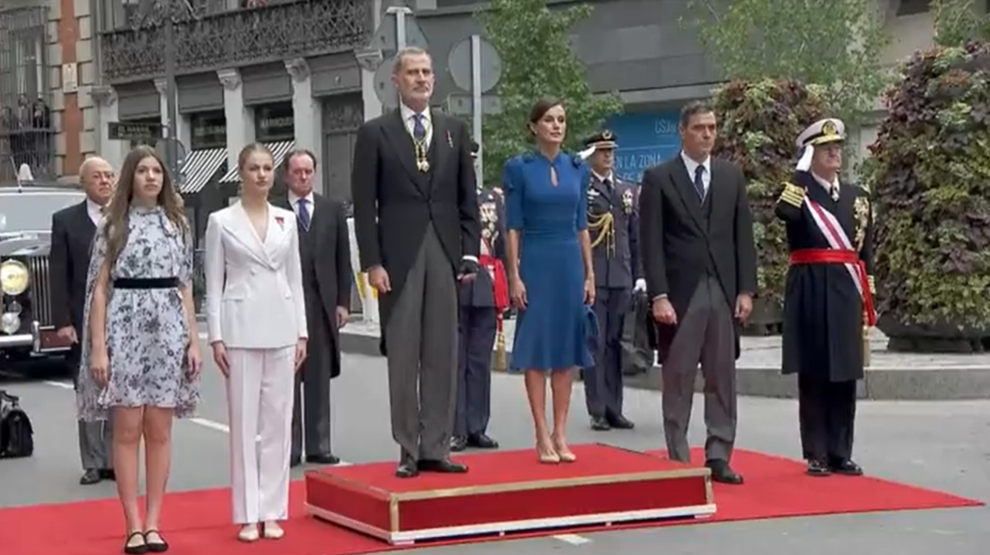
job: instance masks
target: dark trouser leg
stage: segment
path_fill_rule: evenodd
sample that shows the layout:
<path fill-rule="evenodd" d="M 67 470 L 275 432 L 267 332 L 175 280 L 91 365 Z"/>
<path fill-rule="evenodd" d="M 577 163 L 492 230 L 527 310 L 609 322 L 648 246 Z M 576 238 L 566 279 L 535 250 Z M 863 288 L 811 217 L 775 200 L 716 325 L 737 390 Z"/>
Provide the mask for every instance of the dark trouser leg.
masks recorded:
<path fill-rule="evenodd" d="M 586 403 L 588 414 L 593 418 L 605 418 L 607 405 L 606 397 L 607 393 L 605 376 L 608 364 L 607 357 L 607 336 L 609 316 L 609 298 L 613 290 L 605 288 L 597 288 L 593 307 L 598 321 L 599 335 L 594 360 L 594 366 L 584 369 L 584 379 Z"/>
<path fill-rule="evenodd" d="M 303 449 L 303 438 L 305 438 L 305 451 L 307 456 L 332 454 L 331 434 L 330 377 L 334 362 L 333 351 L 336 347 L 333 343 L 333 337 L 322 306 L 307 306 L 308 335 L 311 339 L 308 346 L 306 359 L 301 369 L 296 373 L 295 380 L 292 432 L 292 458 L 301 456 Z"/>
<path fill-rule="evenodd" d="M 431 225 L 424 238 L 425 283 L 423 287 L 420 354 L 417 358 L 421 360 L 419 393 L 421 441 L 420 450 L 421 458 L 432 460 L 446 459 L 450 451 L 450 439 L 455 415 L 458 359 L 457 355 L 458 297 L 457 287 L 449 259 Z"/>
<path fill-rule="evenodd" d="M 453 429 L 453 436 L 467 437 L 467 407 L 468 403 L 467 392 L 468 354 L 469 348 L 473 334 L 471 332 L 473 324 L 472 317 L 472 307 L 461 307 L 459 311 L 458 330 L 458 377 L 455 412 L 455 419 Z"/>
<path fill-rule="evenodd" d="M 799 423 L 803 456 L 805 460 L 812 461 L 827 462 L 828 448 L 827 408 L 828 378 L 822 378 L 803 372 L 798 372 L 798 383 Z"/>
<path fill-rule="evenodd" d="M 402 463 L 414 463 L 419 459 L 420 405 L 418 391 L 421 355 L 423 351 L 422 340 L 423 313 L 427 274 L 426 238 L 409 272 L 404 285 L 390 313 L 386 326 L 385 340 L 386 345 L 392 433 L 394 440 L 400 445 Z"/>
<path fill-rule="evenodd" d="M 623 393 L 622 368 L 622 347 L 621 343 L 625 319 L 630 304 L 631 292 L 625 289 L 613 289 L 609 292 L 607 309 L 609 316 L 605 328 L 604 388 L 605 416 L 616 418 L 622 416 Z"/>
<path fill-rule="evenodd" d="M 830 382 L 829 385 L 828 405 L 825 410 L 828 432 L 828 442 L 827 447 L 830 460 L 839 463 L 851 460 L 852 457 L 856 406 L 856 381 Z"/>
<path fill-rule="evenodd" d="M 690 448 L 687 438 L 694 392 L 694 386 L 708 322 L 708 294 L 705 282 L 701 283 L 693 295 L 685 314 L 678 316 L 678 325 L 676 334 L 668 348 L 665 349 L 661 372 L 662 382 L 662 407 L 665 438 L 669 457 L 673 460 L 685 462 L 690 461 Z"/>
<path fill-rule="evenodd" d="M 472 308 L 472 333 L 467 354 L 468 363 L 466 369 L 466 433 L 470 436 L 486 433 L 490 415 L 491 379 L 491 369 L 493 350 L 497 332 L 497 322 L 495 309 L 490 307 Z"/>
<path fill-rule="evenodd" d="M 647 372 L 653 366 L 655 359 L 655 354 L 650 344 L 648 327 L 651 319 L 649 315 L 649 302 L 641 292 L 629 308 L 624 319 L 622 339 L 622 374 L 632 376 Z"/>
<path fill-rule="evenodd" d="M 102 421 L 88 422 L 81 420 L 77 420 L 77 431 L 81 465 L 84 470 L 108 470 L 113 469 L 112 456 L 112 426 L 110 420 Z M 74 388 L 78 388 L 78 375 L 80 364 L 80 345 L 75 343 L 66 358 L 66 363 L 71 370 L 73 378 Z"/>
<path fill-rule="evenodd" d="M 708 283 L 709 296 L 708 323 L 705 334 L 700 360 L 704 383 L 705 408 L 704 412 L 707 434 L 705 449 L 707 461 L 719 460 L 729 462 L 734 444 L 737 420 L 737 401 L 735 355 L 735 325 L 732 312 L 718 281 L 709 278 Z"/>

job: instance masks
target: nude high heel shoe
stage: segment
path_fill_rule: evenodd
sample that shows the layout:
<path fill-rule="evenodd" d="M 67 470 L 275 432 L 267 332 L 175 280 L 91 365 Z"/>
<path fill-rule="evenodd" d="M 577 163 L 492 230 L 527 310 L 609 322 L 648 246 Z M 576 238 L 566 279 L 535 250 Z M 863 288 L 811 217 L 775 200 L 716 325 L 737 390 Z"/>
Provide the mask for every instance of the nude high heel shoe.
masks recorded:
<path fill-rule="evenodd" d="M 265 539 L 271 539 L 275 540 L 280 539 L 284 536 L 284 531 L 277 522 L 272 521 L 264 523 L 263 528 L 263 535 Z"/>
<path fill-rule="evenodd" d="M 252 524 L 250 525 L 246 525 L 242 528 L 238 534 L 238 540 L 244 542 L 254 542 L 258 540 L 260 536 L 258 528 L 256 524 Z"/>
<path fill-rule="evenodd" d="M 554 450 L 550 441 L 542 441 L 538 440 L 537 443 L 536 448 L 539 458 L 541 464 L 558 464 L 561 460 L 556 451 Z"/>
<path fill-rule="evenodd" d="M 576 455 L 571 451 L 563 440 L 555 438 L 553 441 L 554 449 L 558 455 L 561 462 L 566 463 L 571 463 L 576 461 L 577 459 Z"/>

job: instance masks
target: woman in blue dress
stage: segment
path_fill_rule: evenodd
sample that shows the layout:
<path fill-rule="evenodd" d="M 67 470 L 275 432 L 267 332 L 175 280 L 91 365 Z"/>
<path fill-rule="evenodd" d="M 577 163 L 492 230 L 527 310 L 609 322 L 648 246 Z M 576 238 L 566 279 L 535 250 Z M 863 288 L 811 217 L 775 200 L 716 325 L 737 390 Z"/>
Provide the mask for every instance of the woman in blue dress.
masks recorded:
<path fill-rule="evenodd" d="M 503 173 L 508 238 L 507 245 L 511 295 L 518 312 L 510 370 L 525 372 L 525 385 L 534 422 L 539 460 L 544 463 L 573 462 L 577 458 L 567 445 L 565 432 L 569 409 L 574 368 L 591 366 L 591 354 L 586 340 L 595 321 L 588 307 L 594 303 L 595 288 L 586 213 L 589 170 L 580 157 L 560 151 L 566 132 L 566 113 L 561 101 L 551 99 L 538 101 L 530 112 L 529 129 L 536 141 L 536 150 L 515 157 L 506 162 Z M 553 429 L 549 432 L 546 420 L 546 372 L 550 374 L 553 409 Z"/>

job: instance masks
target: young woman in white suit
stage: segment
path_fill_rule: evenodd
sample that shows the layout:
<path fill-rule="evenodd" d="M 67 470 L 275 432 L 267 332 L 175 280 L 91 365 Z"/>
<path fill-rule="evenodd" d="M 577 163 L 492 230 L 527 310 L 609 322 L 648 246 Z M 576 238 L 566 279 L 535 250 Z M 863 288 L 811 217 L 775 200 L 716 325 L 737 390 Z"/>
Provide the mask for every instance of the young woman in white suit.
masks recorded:
<path fill-rule="evenodd" d="M 288 517 L 289 475 L 294 377 L 306 355 L 307 330 L 295 214 L 269 204 L 268 197 L 274 177 L 273 156 L 264 145 L 252 144 L 239 153 L 238 167 L 242 184 L 240 201 L 210 215 L 206 235 L 207 322 L 214 360 L 226 379 L 229 415 L 233 513 L 234 522 L 242 526 L 237 538 L 243 541 L 280 538 L 285 534 L 278 522 Z"/>

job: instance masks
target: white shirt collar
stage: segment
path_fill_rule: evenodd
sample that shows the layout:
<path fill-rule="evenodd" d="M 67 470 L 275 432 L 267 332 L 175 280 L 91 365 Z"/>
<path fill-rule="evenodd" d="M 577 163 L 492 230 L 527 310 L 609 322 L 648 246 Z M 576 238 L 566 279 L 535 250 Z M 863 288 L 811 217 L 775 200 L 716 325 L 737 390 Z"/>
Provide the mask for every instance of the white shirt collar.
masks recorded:
<path fill-rule="evenodd" d="M 688 156 L 681 150 L 680 156 L 692 180 L 694 179 L 696 170 L 698 166 L 704 167 L 705 171 L 704 174 L 710 177 L 711 173 L 710 168 L 711 160 L 710 156 L 708 157 L 700 164 Z"/>
<path fill-rule="evenodd" d="M 308 202 L 308 206 L 312 207 L 314 203 L 314 194 L 311 190 L 305 197 L 301 197 L 296 194 L 290 189 L 288 192 L 288 197 L 290 204 L 294 207 L 297 205 L 299 200 L 305 198 Z"/>
<path fill-rule="evenodd" d="M 831 191 L 832 188 L 839 189 L 839 181 L 837 176 L 833 183 L 830 183 L 826 180 L 813 172 L 809 172 L 813 177 L 821 186 L 827 190 Z"/>
<path fill-rule="evenodd" d="M 603 183 L 607 180 L 614 185 L 615 181 L 614 176 L 614 172 L 610 172 L 603 176 L 592 170 L 591 173 L 598 181 Z"/>
<path fill-rule="evenodd" d="M 417 113 L 400 101 L 399 108 L 403 121 L 407 123 L 414 123 L 412 118 Z M 424 126 L 426 124 L 432 123 L 431 110 L 428 108 L 422 112 Z"/>
<path fill-rule="evenodd" d="M 91 199 L 87 197 L 86 201 L 87 211 L 90 216 L 94 221 L 98 221 L 102 216 L 102 207 Z"/>

